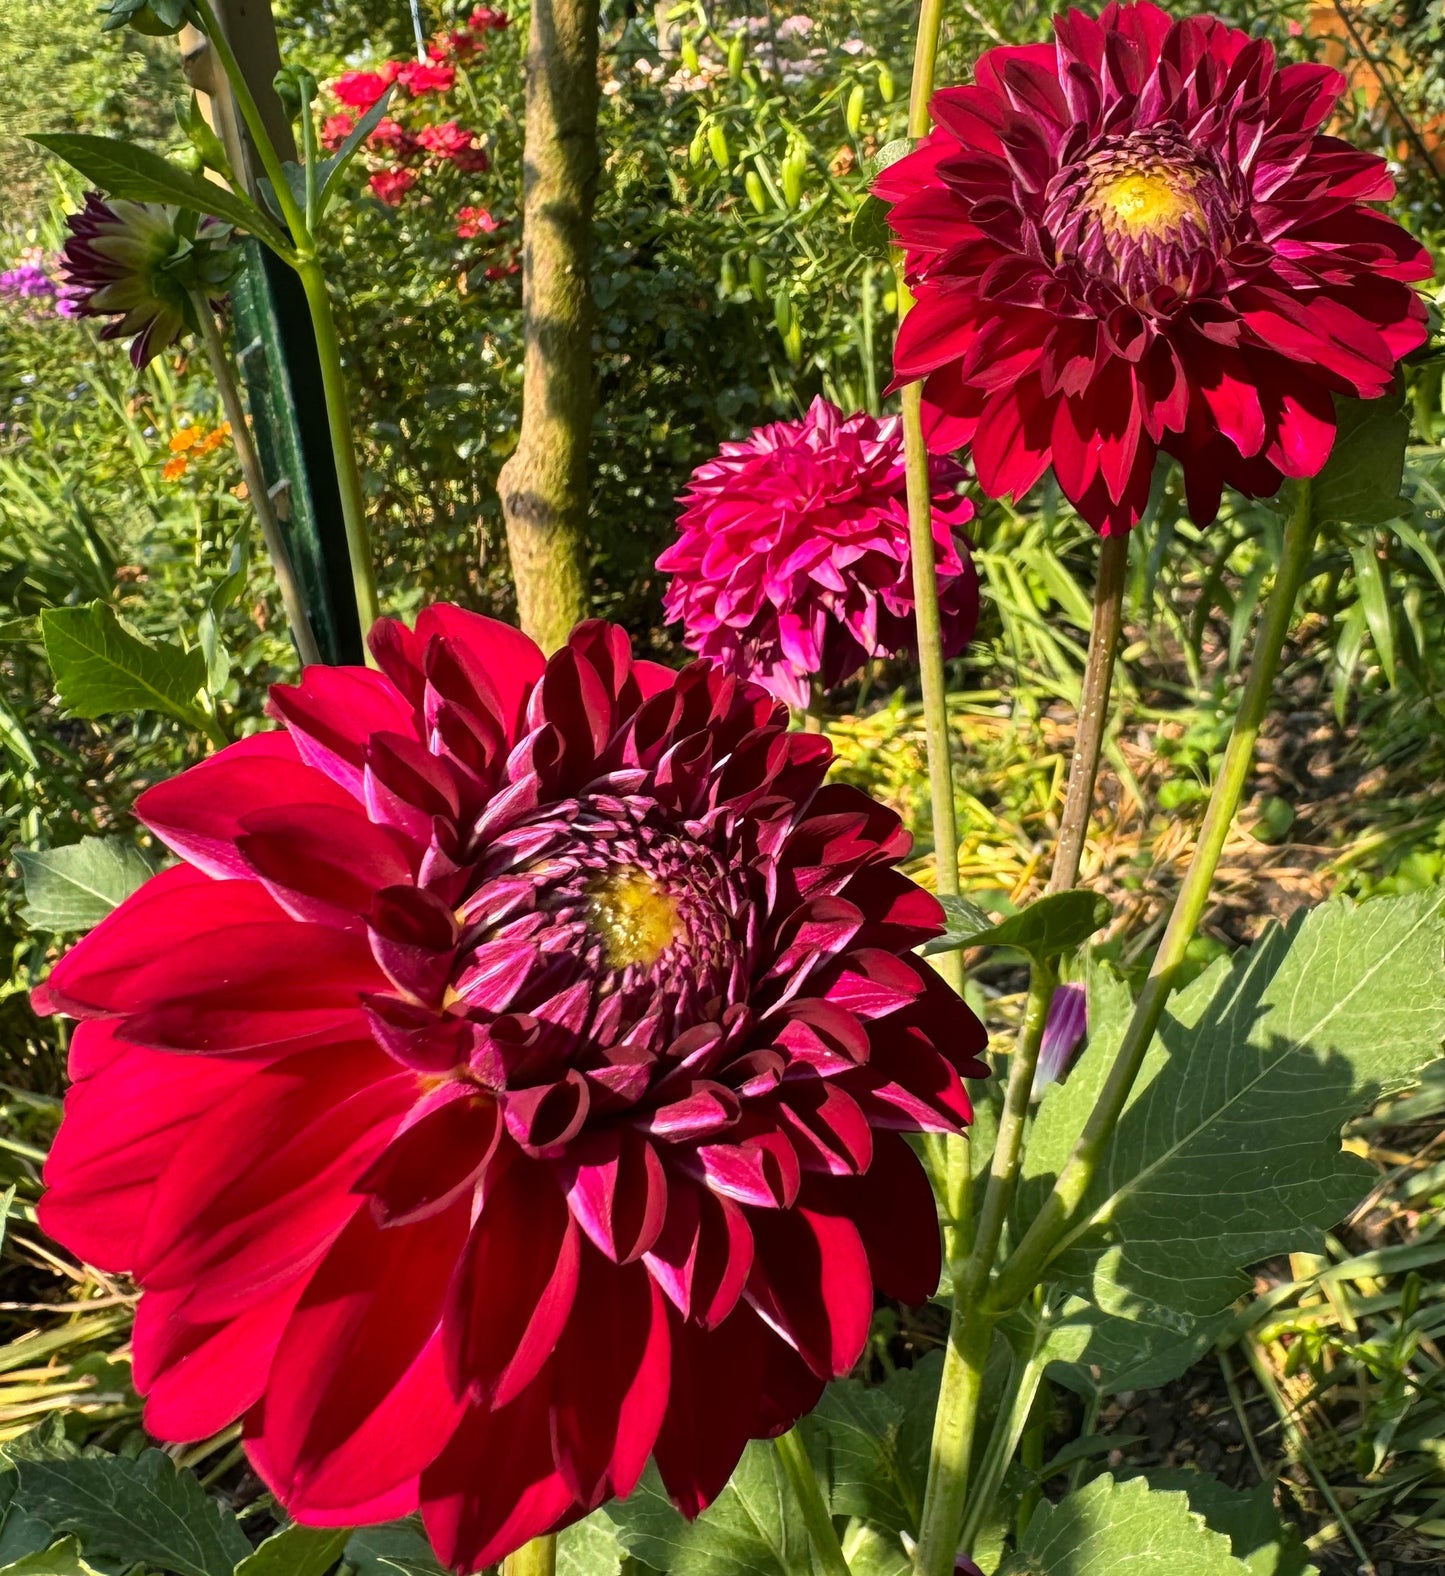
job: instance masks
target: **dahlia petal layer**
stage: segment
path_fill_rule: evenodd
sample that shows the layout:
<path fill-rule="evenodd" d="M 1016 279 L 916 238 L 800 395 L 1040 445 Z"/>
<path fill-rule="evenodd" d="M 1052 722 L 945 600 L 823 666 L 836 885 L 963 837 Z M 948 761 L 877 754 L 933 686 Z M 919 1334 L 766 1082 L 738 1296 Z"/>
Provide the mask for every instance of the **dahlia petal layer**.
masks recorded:
<path fill-rule="evenodd" d="M 939 1232 L 929 1184 L 901 1132 L 962 1130 L 971 1113 L 961 1078 L 981 1075 L 982 1026 L 912 950 L 942 928 L 941 910 L 895 868 L 910 846 L 896 816 L 852 788 L 825 784 L 827 741 L 788 731 L 780 704 L 708 662 L 675 673 L 634 661 L 622 631 L 589 623 L 549 662 L 516 631 L 453 608 L 431 608 L 413 630 L 383 622 L 373 640 L 381 671 L 317 669 L 272 699 L 285 730 L 248 739 L 143 796 L 138 813 L 182 860 L 148 882 L 57 964 L 35 1005 L 77 1017 L 65 1118 L 47 1166 L 41 1222 L 74 1252 L 140 1283 L 134 1366 L 151 1431 L 171 1440 L 205 1438 L 239 1417 L 251 1462 L 297 1521 L 339 1526 L 421 1512 L 443 1560 L 470 1571 L 630 1490 L 652 1454 L 676 1503 L 695 1515 L 724 1485 L 747 1441 L 787 1429 L 862 1351 L 876 1293 L 921 1300 L 937 1285 Z"/>
<path fill-rule="evenodd" d="M 1142 516 L 1160 452 L 1179 459 L 1195 523 L 1213 520 L 1224 484 L 1255 497 L 1322 469 L 1335 439 L 1334 396 L 1374 398 L 1390 387 L 1398 360 L 1425 340 L 1426 308 L 1410 285 L 1431 276 L 1429 255 L 1386 215 L 1368 206 L 1394 194 L 1384 161 L 1322 133 L 1346 81 L 1328 66 L 1278 63 L 1270 44 L 1207 16 L 1172 19 L 1148 2 L 1057 16 L 1053 43 L 990 50 L 978 60 L 974 84 L 937 92 L 931 105 L 936 128 L 913 153 L 884 170 L 872 189 L 887 201 L 917 304 L 901 326 L 894 357 L 898 383 L 922 378 L 932 446 L 942 452 L 969 444 L 980 485 L 993 496 L 1025 493 L 1049 467 L 1077 509 L 1103 535 L 1128 531 Z"/>

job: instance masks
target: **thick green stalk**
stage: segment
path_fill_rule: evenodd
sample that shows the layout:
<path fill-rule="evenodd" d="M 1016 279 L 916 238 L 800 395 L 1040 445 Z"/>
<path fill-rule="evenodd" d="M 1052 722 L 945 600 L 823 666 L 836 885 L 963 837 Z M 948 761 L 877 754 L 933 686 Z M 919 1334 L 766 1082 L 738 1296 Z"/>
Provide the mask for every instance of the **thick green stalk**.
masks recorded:
<path fill-rule="evenodd" d="M 1135 1082 L 1192 939 L 1206 909 L 1216 868 L 1253 764 L 1256 739 L 1267 710 L 1296 598 L 1315 543 L 1309 481 L 1300 481 L 1297 503 L 1285 532 L 1283 557 L 1257 634 L 1250 669 L 1226 752 L 1211 794 L 1203 826 L 1164 935 L 1110 1074 L 1080 1137 L 1044 1205 L 999 1276 L 987 1303 L 995 1315 L 1019 1304 L 1038 1281 L 1047 1264 L 1079 1222 L 1079 1211 Z"/>
<path fill-rule="evenodd" d="M 981 1462 L 977 1481 L 971 1494 L 959 1544 L 960 1553 L 970 1555 L 985 1516 L 992 1507 L 1007 1468 L 1022 1438 L 1048 1362 L 1041 1350 L 1035 1348 L 1024 1358 L 1015 1360 L 1006 1393 L 1000 1404 L 997 1416 Z"/>
<path fill-rule="evenodd" d="M 250 433 L 242 401 L 210 303 L 201 292 L 195 292 L 193 300 L 205 347 L 216 381 L 254 513 L 260 526 L 303 668 L 323 661 L 311 628 L 307 612 Z"/>
<path fill-rule="evenodd" d="M 1038 961 L 1032 966 L 1028 1004 L 1013 1056 L 987 1185 L 972 1246 L 961 1270 L 955 1270 L 949 1344 L 937 1407 L 916 1563 L 919 1576 L 947 1576 L 952 1571 L 964 1513 L 977 1410 L 977 1377 L 973 1368 L 985 1358 L 995 1318 L 983 1309 L 983 1291 L 993 1266 L 1015 1190 L 1032 1086 L 1056 975 L 1052 965 Z"/>
<path fill-rule="evenodd" d="M 304 263 L 298 270 L 310 308 L 320 364 L 333 455 L 339 488 L 355 597 L 363 641 L 378 616 L 379 608 L 371 543 L 366 518 L 362 479 L 354 445 L 339 340 L 324 275 L 318 262 Z"/>
<path fill-rule="evenodd" d="M 774 1439 L 774 1446 L 800 1507 L 817 1564 L 824 1576 L 851 1576 L 836 1530 L 803 1441 L 795 1428 Z"/>
<path fill-rule="evenodd" d="M 1074 745 L 1059 836 L 1047 891 L 1054 893 L 1072 888 L 1076 884 L 1091 811 L 1121 624 L 1129 551 L 1129 534 L 1104 537 L 1101 542 L 1090 638 Z"/>
<path fill-rule="evenodd" d="M 555 1576 L 556 1564 L 557 1540 L 555 1535 L 543 1535 L 532 1540 L 506 1558 L 502 1565 L 503 1576 Z"/>

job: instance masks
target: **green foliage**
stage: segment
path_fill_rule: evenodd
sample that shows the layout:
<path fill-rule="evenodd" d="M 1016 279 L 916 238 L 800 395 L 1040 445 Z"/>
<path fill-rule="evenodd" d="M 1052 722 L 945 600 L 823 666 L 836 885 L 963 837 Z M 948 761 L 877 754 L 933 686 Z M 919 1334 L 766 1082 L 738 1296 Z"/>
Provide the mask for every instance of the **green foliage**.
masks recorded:
<path fill-rule="evenodd" d="M 1099 1307 L 1127 1315 L 1137 1299 L 1199 1316 L 1216 1312 L 1248 1284 L 1242 1268 L 1278 1251 L 1312 1249 L 1368 1188 L 1372 1170 L 1339 1147 L 1340 1126 L 1372 1101 L 1409 1083 L 1438 1052 L 1445 1026 L 1445 922 L 1438 893 L 1362 904 L 1332 903 L 1268 932 L 1253 949 L 1217 963 L 1172 1000 L 1086 1204 L 1088 1228 L 1053 1269 L 1090 1290 Z M 1020 1202 L 1027 1210 L 1072 1148 L 1122 1035 L 1122 1015 L 1091 1023 L 1090 1045 L 1067 1080 L 1046 1092 L 1027 1151 Z"/>
<path fill-rule="evenodd" d="M 1109 922 L 1112 912 L 1108 900 L 1099 894 L 1077 889 L 1047 895 L 996 924 L 973 905 L 961 899 L 942 899 L 950 923 L 944 935 L 929 942 L 921 949 L 927 955 L 963 948 L 981 946 L 1014 948 L 1042 961 L 1050 961 L 1074 950 Z"/>
<path fill-rule="evenodd" d="M 1402 386 L 1390 394 L 1370 401 L 1344 400 L 1337 401 L 1337 435 L 1329 459 L 1312 484 L 1311 508 L 1321 527 L 1333 524 L 1352 526 L 1382 524 L 1398 517 L 1403 509 L 1400 493 L 1410 424 Z"/>
<path fill-rule="evenodd" d="M 78 1542 L 73 1538 L 66 1538 L 48 1548 L 24 1556 L 0 1567 L 0 1576 L 101 1576 L 94 1568 L 81 1557 Z"/>
<path fill-rule="evenodd" d="M 556 1568 L 558 1576 L 620 1576 L 624 1555 L 615 1525 L 604 1511 L 598 1511 L 562 1531 L 558 1537 Z"/>
<path fill-rule="evenodd" d="M 1228 1535 L 1233 1554 L 1245 1564 L 1252 1576 L 1318 1576 L 1317 1567 L 1309 1563 L 1303 1544 L 1293 1529 L 1283 1526 L 1276 1510 L 1270 1485 L 1264 1484 L 1251 1493 L 1236 1492 L 1205 1473 L 1189 1470 L 1151 1472 L 1147 1480 L 1152 1491 L 1183 1491 L 1193 1512 L 1203 1517 L 1211 1530 Z"/>
<path fill-rule="evenodd" d="M 83 607 L 45 610 L 41 619 L 46 655 L 51 665 L 62 705 L 75 717 L 93 718 L 130 710 L 158 710 L 194 727 L 206 726 L 196 700 L 206 681 L 206 660 L 198 648 L 185 649 L 171 642 L 151 642 L 124 625 L 107 602 L 96 601 Z"/>
<path fill-rule="evenodd" d="M 346 1546 L 345 1559 L 359 1576 L 446 1576 L 444 1569 L 436 1562 L 419 1521 L 408 1520 L 355 1530 Z"/>
<path fill-rule="evenodd" d="M 1018 1551 L 1004 1562 L 998 1576 L 1115 1576 L 1124 1568 L 1134 1576 L 1245 1576 L 1250 1568 L 1232 1554 L 1230 1538 L 1209 1529 L 1183 1493 L 1153 1490 L 1142 1477 L 1120 1482 L 1105 1474 L 1065 1498 L 1058 1506 L 1042 1503 L 1029 1522 Z"/>
<path fill-rule="evenodd" d="M 33 929 L 62 934 L 84 931 L 96 925 L 150 876 L 150 867 L 135 846 L 124 839 L 84 837 L 78 844 L 42 851 L 16 849 L 15 858 L 24 878 L 26 905 L 22 916 Z"/>
<path fill-rule="evenodd" d="M 349 1528 L 315 1528 L 291 1525 L 273 1534 L 236 1565 L 234 1576 L 325 1576 L 347 1548 L 353 1534 Z"/>

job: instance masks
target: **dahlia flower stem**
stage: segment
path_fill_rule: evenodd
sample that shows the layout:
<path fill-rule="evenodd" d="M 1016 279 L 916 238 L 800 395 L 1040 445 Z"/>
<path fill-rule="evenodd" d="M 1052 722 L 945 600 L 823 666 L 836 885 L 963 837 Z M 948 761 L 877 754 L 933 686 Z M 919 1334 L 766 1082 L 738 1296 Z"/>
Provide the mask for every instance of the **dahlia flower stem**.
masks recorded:
<path fill-rule="evenodd" d="M 1104 536 L 1101 541 L 1091 632 L 1060 832 L 1047 890 L 1050 894 L 1069 889 L 1076 884 L 1088 828 L 1122 622 L 1122 611 L 1128 563 L 1129 535 Z"/>
<path fill-rule="evenodd" d="M 774 1447 L 800 1507 L 817 1564 L 825 1576 L 851 1576 L 834 1524 L 805 1445 L 795 1427 L 774 1440 Z"/>
<path fill-rule="evenodd" d="M 554 1576 L 556 1565 L 557 1540 L 555 1535 L 544 1535 L 533 1539 L 505 1559 L 502 1566 L 503 1576 Z"/>
<path fill-rule="evenodd" d="M 995 1315 L 1020 1304 L 1039 1280 L 1048 1263 L 1080 1224 L 1080 1210 L 1127 1102 L 1194 935 L 1206 909 L 1217 864 L 1250 775 L 1258 732 L 1266 715 L 1295 603 L 1316 539 L 1309 481 L 1301 480 L 1295 508 L 1286 528 L 1283 554 L 1256 638 L 1250 669 L 1225 755 L 1213 787 L 1195 850 L 1175 902 L 1169 922 L 1111 1071 L 1078 1141 L 1044 1205 L 998 1277 L 985 1305 Z"/>
<path fill-rule="evenodd" d="M 929 104 L 932 96 L 943 12 L 943 0 L 922 0 L 916 37 L 907 129 L 909 138 L 918 139 L 928 134 L 931 122 Z"/>
<path fill-rule="evenodd" d="M 336 326 L 324 273 L 318 262 L 304 262 L 298 269 L 310 309 L 321 369 L 329 432 L 339 488 L 355 597 L 363 641 L 378 617 L 379 609 L 371 542 L 367 522 L 362 478 L 354 444 L 344 370 Z"/>
<path fill-rule="evenodd" d="M 919 1576 L 950 1576 L 959 1544 L 975 1430 L 979 1379 L 995 1320 L 982 1309 L 982 1296 L 996 1256 L 1016 1186 L 1033 1081 L 1056 978 L 1053 965 L 1039 960 L 1032 965 L 1028 1003 L 1013 1056 L 986 1189 L 971 1249 L 961 1267 L 954 1270 L 953 1301 L 948 1350 L 940 1386 L 915 1566 Z"/>
<path fill-rule="evenodd" d="M 959 1545 L 959 1553 L 970 1555 L 984 1517 L 992 1507 L 1007 1468 L 1022 1438 L 1047 1365 L 1041 1349 L 1043 1342 L 1040 1336 L 1026 1357 L 1014 1360 L 1006 1393 L 1001 1403 L 981 1461 L 978 1479 L 970 1496 Z"/>
<path fill-rule="evenodd" d="M 192 298 L 207 353 L 217 385 L 251 503 L 267 549 L 302 666 L 317 664 L 323 660 L 309 621 L 307 612 L 247 423 L 247 417 L 216 318 L 208 302 L 200 292 L 194 292 Z"/>

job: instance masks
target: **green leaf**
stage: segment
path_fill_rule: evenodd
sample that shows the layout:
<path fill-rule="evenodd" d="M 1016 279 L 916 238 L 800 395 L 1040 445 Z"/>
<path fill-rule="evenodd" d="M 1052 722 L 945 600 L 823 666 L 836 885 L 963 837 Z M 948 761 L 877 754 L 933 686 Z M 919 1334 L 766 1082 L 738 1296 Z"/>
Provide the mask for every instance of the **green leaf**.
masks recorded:
<path fill-rule="evenodd" d="M 1233 1556 L 1228 1537 L 1209 1530 L 1183 1493 L 1154 1491 L 1141 1477 L 1121 1483 L 1104 1474 L 1056 1505 L 1041 1503 L 1028 1524 L 1017 1551 L 1000 1568 L 999 1576 L 1117 1576 L 1126 1570 L 1130 1576 L 1249 1576 L 1249 1568 Z"/>
<path fill-rule="evenodd" d="M 1340 1129 L 1351 1116 L 1409 1083 L 1438 1053 L 1445 1030 L 1445 920 L 1438 891 L 1353 905 L 1334 901 L 1269 932 L 1253 948 L 1217 962 L 1175 998 L 1166 1012 L 1094 1185 L 1076 1241 L 1049 1273 L 1086 1287 L 1099 1308 L 1126 1316 L 1145 1304 L 1207 1317 L 1227 1304 L 1250 1284 L 1241 1269 L 1277 1252 L 1322 1250 L 1324 1233 L 1368 1190 L 1376 1174 L 1367 1162 L 1340 1149 Z M 1030 1213 L 1073 1147 L 1122 1037 L 1128 1001 L 1115 989 L 1106 1008 L 1092 1000 L 1090 1045 L 1065 1082 L 1047 1090 L 1025 1157 L 1019 1210 Z"/>
<path fill-rule="evenodd" d="M 689 1523 L 671 1506 L 655 1468 L 650 1464 L 637 1490 L 627 1500 L 606 1506 L 624 1548 L 645 1564 L 674 1576 L 811 1576 L 806 1528 L 773 1447 L 763 1440 L 749 1443 L 727 1487 L 696 1521 Z"/>
<path fill-rule="evenodd" d="M 71 1536 L 44 1550 L 33 1552 L 0 1567 L 0 1576 L 101 1576 L 98 1572 L 81 1557 L 79 1543 Z"/>
<path fill-rule="evenodd" d="M 419 1521 L 409 1519 L 358 1530 L 352 1534 L 345 1550 L 345 1559 L 356 1571 L 358 1576 L 426 1576 L 451 1576 L 435 1558 Z"/>
<path fill-rule="evenodd" d="M 558 1535 L 556 1566 L 557 1576 L 620 1576 L 624 1554 L 615 1526 L 603 1511 L 598 1511 L 565 1529 Z"/>
<path fill-rule="evenodd" d="M 345 172 L 370 135 L 385 116 L 395 87 L 389 86 L 380 98 L 356 124 L 335 153 L 318 167 L 319 192 L 315 220 L 317 225 L 339 192 Z"/>
<path fill-rule="evenodd" d="M 29 139 L 63 159 L 109 196 L 128 200 L 177 206 L 228 221 L 282 252 L 290 251 L 289 239 L 256 205 L 239 195 L 199 175 L 183 169 L 158 154 L 124 140 L 79 133 L 37 134 Z"/>
<path fill-rule="evenodd" d="M 871 257 L 886 258 L 895 239 L 886 219 L 891 205 L 869 192 L 855 211 L 849 225 L 849 237 L 852 247 L 857 251 Z"/>
<path fill-rule="evenodd" d="M 1356 585 L 1373 643 L 1388 685 L 1393 689 L 1395 685 L 1395 642 L 1393 618 L 1380 562 L 1372 543 L 1352 543 L 1350 551 L 1355 573 Z"/>
<path fill-rule="evenodd" d="M 1398 386 L 1375 400 L 1336 399 L 1337 434 L 1329 459 L 1312 484 L 1311 507 L 1316 524 L 1370 525 L 1387 523 L 1409 513 L 1409 506 L 1400 497 L 1409 427 L 1403 387 Z"/>
<path fill-rule="evenodd" d="M 866 183 L 870 185 L 882 171 L 903 158 L 913 149 L 914 143 L 907 137 L 900 137 L 889 141 L 865 162 L 864 170 Z"/>
<path fill-rule="evenodd" d="M 884 1385 L 871 1387 L 850 1379 L 830 1384 L 806 1424 L 810 1445 L 826 1459 L 831 1509 L 835 1515 L 856 1516 L 887 1530 L 917 1535 L 942 1363 L 941 1355 L 934 1353 L 912 1368 L 896 1370 Z"/>
<path fill-rule="evenodd" d="M 841 1541 L 843 1553 L 851 1576 L 912 1576 L 913 1563 L 899 1540 L 860 1520 L 854 1520 L 847 1528 Z"/>
<path fill-rule="evenodd" d="M 234 1516 L 204 1490 L 193 1473 L 180 1470 L 161 1450 L 148 1450 L 135 1459 L 100 1454 L 32 1455 L 23 1439 L 5 1447 L 20 1475 L 16 1503 L 60 1531 L 77 1533 L 88 1558 L 144 1565 L 179 1576 L 232 1576 L 235 1566 L 252 1552 Z"/>
<path fill-rule="evenodd" d="M 185 650 L 174 644 L 149 642 L 120 621 L 109 604 L 98 600 L 82 607 L 47 609 L 40 614 L 44 643 L 63 707 L 74 717 L 92 718 L 134 710 L 159 710 L 195 727 L 204 725 L 195 700 L 206 678 L 204 654 L 198 649 Z"/>
<path fill-rule="evenodd" d="M 16 850 L 14 856 L 23 877 L 26 901 L 22 916 L 31 929 L 63 934 L 87 930 L 97 924 L 150 877 L 152 871 L 138 849 L 126 839 L 85 837 L 78 844 L 42 851 Z"/>
<path fill-rule="evenodd" d="M 1203 1517 L 1211 1530 L 1228 1535 L 1235 1558 L 1242 1560 L 1252 1576 L 1318 1576 L 1318 1568 L 1309 1562 L 1306 1548 L 1294 1528 L 1285 1526 L 1275 1508 L 1272 1485 L 1262 1483 L 1252 1493 L 1239 1492 L 1199 1470 L 1158 1470 L 1147 1474 L 1147 1482 L 1154 1490 L 1183 1491 L 1192 1510 Z"/>
<path fill-rule="evenodd" d="M 229 161 L 222 141 L 205 117 L 197 94 L 192 93 L 188 107 L 178 111 L 177 117 L 181 130 L 201 157 L 204 163 L 230 180 L 231 176 Z"/>
<path fill-rule="evenodd" d="M 350 1528 L 314 1528 L 291 1524 L 266 1539 L 235 1567 L 235 1576 L 323 1576 L 342 1557 L 352 1536 Z"/>
<path fill-rule="evenodd" d="M 1234 1319 L 1230 1309 L 1203 1319 L 1139 1299 L 1131 1304 L 1129 1317 L 1107 1313 L 1080 1295 L 1056 1295 L 1043 1315 L 1027 1306 L 1007 1320 L 1011 1337 L 1026 1339 L 1032 1333 L 1047 1364 L 1047 1376 L 1085 1397 L 1156 1388 L 1182 1375 L 1205 1354 Z"/>
<path fill-rule="evenodd" d="M 943 899 L 949 924 L 945 935 L 930 941 L 920 949 L 924 955 L 977 946 L 1013 947 L 1046 962 L 1073 950 L 1110 921 L 1112 909 L 1103 895 L 1076 889 L 1047 896 L 1002 921 L 993 922 L 976 907 L 962 899 Z"/>

